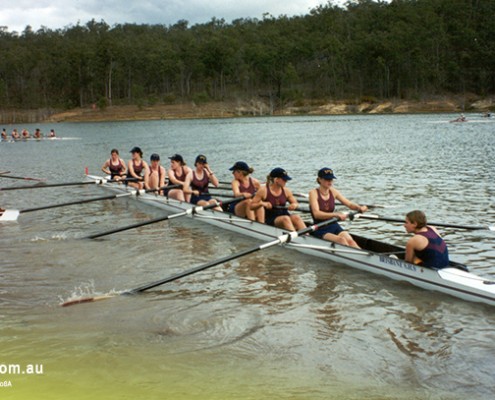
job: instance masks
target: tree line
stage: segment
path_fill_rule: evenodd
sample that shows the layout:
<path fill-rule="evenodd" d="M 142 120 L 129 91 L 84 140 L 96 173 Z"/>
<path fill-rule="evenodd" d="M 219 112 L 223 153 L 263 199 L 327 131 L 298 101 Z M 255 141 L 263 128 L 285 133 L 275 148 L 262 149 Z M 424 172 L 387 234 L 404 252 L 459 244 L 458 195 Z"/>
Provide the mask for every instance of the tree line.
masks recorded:
<path fill-rule="evenodd" d="M 44 28 L 34 32 L 28 25 L 22 33 L 9 32 L 6 27 L 0 27 L 0 108 L 69 108 L 88 105 L 173 103 L 188 100 L 197 101 L 244 99 L 262 96 L 279 105 L 310 99 L 342 99 L 389 98 L 418 99 L 424 96 L 465 93 L 486 96 L 495 93 L 495 0 L 394 0 L 390 2 L 359 0 L 340 6 L 329 3 L 313 9 L 307 14 L 293 17 L 264 15 L 262 19 L 238 19 L 228 23 L 222 19 L 213 18 L 208 23 L 191 25 L 182 19 L 173 25 L 119 24 L 110 26 L 103 21 L 92 21 L 55 30 Z"/>

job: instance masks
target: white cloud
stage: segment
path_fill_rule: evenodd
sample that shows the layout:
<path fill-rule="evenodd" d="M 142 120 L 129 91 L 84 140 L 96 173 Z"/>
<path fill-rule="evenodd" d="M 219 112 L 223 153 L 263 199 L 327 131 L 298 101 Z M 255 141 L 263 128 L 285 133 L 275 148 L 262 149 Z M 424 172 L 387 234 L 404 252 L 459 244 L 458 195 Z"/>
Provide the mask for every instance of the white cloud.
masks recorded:
<path fill-rule="evenodd" d="M 22 32 L 28 24 L 36 31 L 42 26 L 52 29 L 56 29 L 79 23 L 84 24 L 93 18 L 97 21 L 103 20 L 110 25 L 121 23 L 173 24 L 180 20 L 187 20 L 192 24 L 208 22 L 214 17 L 218 19 L 224 18 L 228 22 L 238 18 L 256 18 L 261 19 L 265 12 L 277 17 L 284 14 L 289 16 L 307 14 L 309 10 L 321 4 L 327 4 L 328 0 L 273 0 L 268 2 L 264 0 L 148 0 L 12 0 L 0 0 L 0 26 L 7 26 L 9 31 L 15 31 Z"/>

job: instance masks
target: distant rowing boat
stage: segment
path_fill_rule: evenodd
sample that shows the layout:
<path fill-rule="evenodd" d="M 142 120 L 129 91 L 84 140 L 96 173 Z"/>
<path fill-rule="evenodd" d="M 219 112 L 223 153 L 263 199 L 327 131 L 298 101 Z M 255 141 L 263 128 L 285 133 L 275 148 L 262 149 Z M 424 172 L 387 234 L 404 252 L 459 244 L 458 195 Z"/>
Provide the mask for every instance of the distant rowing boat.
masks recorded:
<path fill-rule="evenodd" d="M 401 281 L 406 281 L 416 286 L 426 289 L 445 293 L 458 298 L 469 301 L 495 305 L 495 281 L 489 280 L 468 272 L 467 267 L 462 264 L 451 261 L 449 267 L 440 270 L 436 270 L 408 263 L 404 261 L 405 252 L 404 248 L 364 237 L 352 235 L 362 249 L 356 249 L 322 240 L 311 236 L 304 236 L 293 239 L 287 246 L 300 252 L 326 260 L 356 268 Z M 189 216 L 221 228 L 248 236 L 263 241 L 275 239 L 283 235 L 284 231 L 274 227 L 240 218 L 229 213 L 210 210 L 204 210 Z M 159 196 L 144 193 L 138 196 L 132 196 L 137 200 L 160 208 L 172 213 L 180 212 L 192 209 L 194 205 Z M 120 185 L 103 184 L 102 186 L 110 190 L 124 193 L 130 191 L 126 186 Z M 94 181 L 102 181 L 101 177 L 88 175 L 87 178 Z"/>
<path fill-rule="evenodd" d="M 7 143 L 28 142 L 52 141 L 69 140 L 79 140 L 82 138 L 78 137 L 48 137 L 36 138 L 30 137 L 32 138 L 28 138 L 12 139 L 13 138 L 6 139 L 2 139 L 1 142 Z"/>

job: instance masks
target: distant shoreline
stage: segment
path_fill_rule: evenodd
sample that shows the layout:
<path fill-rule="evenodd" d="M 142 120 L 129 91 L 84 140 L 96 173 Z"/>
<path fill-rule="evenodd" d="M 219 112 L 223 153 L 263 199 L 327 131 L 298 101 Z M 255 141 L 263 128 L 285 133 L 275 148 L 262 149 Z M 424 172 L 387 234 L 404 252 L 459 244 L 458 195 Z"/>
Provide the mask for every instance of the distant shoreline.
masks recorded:
<path fill-rule="evenodd" d="M 196 104 L 192 102 L 177 104 L 160 104 L 145 106 L 132 105 L 112 106 L 101 109 L 96 107 L 80 108 L 58 112 L 54 110 L 0 110 L 0 122 L 6 124 L 60 122 L 96 122 L 185 119 L 229 118 L 255 116 L 294 116 L 305 115 L 309 116 L 338 115 L 397 114 L 430 113 L 441 113 L 486 112 L 495 110 L 495 98 L 490 98 L 468 102 L 458 98 L 434 99 L 433 100 L 415 101 L 400 100 L 368 101 L 355 102 L 351 101 L 344 101 L 326 102 L 319 100 L 307 100 L 298 104 L 290 105 L 272 110 L 267 102 L 257 100 L 245 101 L 211 102 Z"/>

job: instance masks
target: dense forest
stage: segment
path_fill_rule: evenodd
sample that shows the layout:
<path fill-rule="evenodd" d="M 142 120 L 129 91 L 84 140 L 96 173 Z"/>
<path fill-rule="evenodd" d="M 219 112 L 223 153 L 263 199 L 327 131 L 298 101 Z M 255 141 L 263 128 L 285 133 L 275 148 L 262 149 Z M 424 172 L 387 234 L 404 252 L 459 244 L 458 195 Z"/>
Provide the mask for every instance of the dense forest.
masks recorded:
<path fill-rule="evenodd" d="M 466 93 L 481 96 L 495 94 L 495 0 L 394 0 L 390 2 L 358 0 L 339 7 L 330 2 L 312 10 L 306 15 L 293 17 L 264 15 L 262 19 L 238 19 L 230 23 L 214 18 L 207 23 L 190 26 L 186 20 L 170 26 L 126 24 L 109 25 L 103 21 L 92 21 L 55 30 L 44 28 L 34 32 L 28 25 L 20 34 L 0 27 L 0 109 L 61 108 L 84 107 L 95 103 L 99 105 L 172 103 L 188 100 L 200 101 L 258 98 L 268 99 L 277 105 L 309 99 L 354 99 L 381 98 L 419 99 L 425 96 Z"/>

